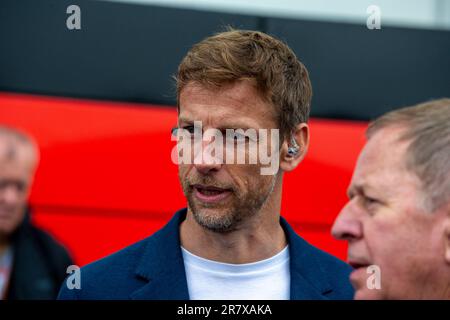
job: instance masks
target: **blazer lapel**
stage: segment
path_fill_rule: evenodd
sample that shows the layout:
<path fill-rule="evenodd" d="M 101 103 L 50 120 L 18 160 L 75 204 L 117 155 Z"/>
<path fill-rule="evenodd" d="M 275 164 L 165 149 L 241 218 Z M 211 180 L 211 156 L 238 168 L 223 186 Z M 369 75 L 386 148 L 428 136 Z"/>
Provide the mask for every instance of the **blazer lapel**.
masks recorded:
<path fill-rule="evenodd" d="M 290 257 L 291 291 L 290 295 L 292 300 L 312 300 L 327 299 L 326 294 L 331 292 L 332 288 L 327 279 L 326 273 L 321 269 L 320 265 L 317 261 L 316 257 L 313 253 L 309 244 L 296 234 L 284 218 L 280 217 L 280 222 L 287 236 L 290 250 Z"/>
<path fill-rule="evenodd" d="M 185 218 L 188 209 L 179 210 L 165 227 L 157 232 L 149 239 L 142 257 L 135 270 L 135 275 L 148 282 L 130 295 L 130 299 L 167 300 L 189 300 L 185 269 L 181 251 L 179 229 L 179 225 Z M 309 244 L 297 235 L 284 218 L 280 217 L 280 222 L 287 236 L 290 249 L 290 271 L 291 275 L 290 296 L 291 300 L 310 300 L 327 299 L 326 294 L 331 292 L 332 288 L 327 279 L 327 275 L 321 268 Z"/>
<path fill-rule="evenodd" d="M 157 232 L 150 238 L 143 255 L 135 271 L 136 275 L 148 282 L 144 286 L 133 292 L 130 296 L 131 299 L 168 300 L 188 300 L 189 298 L 185 270 L 181 250 L 179 232 L 179 225 L 185 218 L 187 210 L 183 209 L 178 211 L 165 227 Z"/>

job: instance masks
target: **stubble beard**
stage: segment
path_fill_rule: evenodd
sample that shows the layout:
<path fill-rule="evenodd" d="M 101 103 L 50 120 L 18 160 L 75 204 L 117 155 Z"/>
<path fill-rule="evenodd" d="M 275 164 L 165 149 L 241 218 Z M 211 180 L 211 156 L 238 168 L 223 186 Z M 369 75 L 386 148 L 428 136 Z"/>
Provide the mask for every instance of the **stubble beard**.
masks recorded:
<path fill-rule="evenodd" d="M 237 230 L 242 223 L 258 215 L 272 193 L 274 189 L 276 180 L 273 176 L 269 186 L 263 182 L 256 185 L 245 193 L 232 187 L 232 192 L 223 204 L 211 204 L 200 202 L 195 199 L 193 188 L 190 186 L 194 183 L 184 180 L 180 178 L 183 191 L 187 199 L 190 211 L 191 211 L 196 222 L 202 227 L 207 230 L 219 233 L 229 233 Z M 205 176 L 194 182 L 196 183 L 224 187 L 219 185 L 210 176 Z"/>

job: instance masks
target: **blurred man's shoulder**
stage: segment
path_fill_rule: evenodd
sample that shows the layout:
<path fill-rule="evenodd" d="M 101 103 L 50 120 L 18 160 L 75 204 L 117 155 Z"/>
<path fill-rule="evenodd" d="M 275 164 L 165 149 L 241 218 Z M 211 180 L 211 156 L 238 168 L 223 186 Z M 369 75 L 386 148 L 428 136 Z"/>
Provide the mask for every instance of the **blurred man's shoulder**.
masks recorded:
<path fill-rule="evenodd" d="M 30 226 L 30 232 L 29 237 L 31 238 L 43 248 L 41 249 L 47 251 L 47 255 L 63 263 L 67 263 L 72 262 L 72 258 L 67 249 L 61 242 L 48 232 L 45 230 L 32 224 Z"/>
<path fill-rule="evenodd" d="M 123 296 L 123 292 L 131 291 L 127 288 L 137 287 L 139 282 L 135 275 L 135 269 L 139 262 L 146 247 L 151 240 L 152 236 L 144 239 L 110 255 L 88 264 L 82 267 L 80 271 L 80 280 L 81 288 L 69 290 L 64 282 L 59 295 L 59 299 L 126 299 L 127 297 Z"/>
<path fill-rule="evenodd" d="M 69 290 L 64 282 L 59 295 L 59 299 L 128 299 L 130 294 L 142 286 L 147 281 L 141 276 L 139 271 L 142 266 L 146 266 L 150 269 L 156 265 L 162 265 L 160 261 L 164 255 L 169 255 L 168 251 L 172 251 L 179 245 L 178 236 L 178 228 L 182 215 L 176 214 L 166 225 L 150 236 L 142 240 L 128 246 L 108 256 L 82 267 L 80 272 L 81 282 L 81 289 L 73 290 Z"/>

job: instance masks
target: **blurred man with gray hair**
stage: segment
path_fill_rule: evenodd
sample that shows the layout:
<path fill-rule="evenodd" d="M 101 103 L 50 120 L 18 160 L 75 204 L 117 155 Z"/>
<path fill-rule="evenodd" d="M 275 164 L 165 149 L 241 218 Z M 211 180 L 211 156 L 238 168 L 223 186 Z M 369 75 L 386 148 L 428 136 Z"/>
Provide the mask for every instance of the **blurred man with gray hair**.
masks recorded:
<path fill-rule="evenodd" d="M 367 131 L 368 140 L 359 157 L 348 191 L 349 200 L 335 221 L 332 231 L 334 238 L 348 240 L 348 259 L 354 270 L 349 277 L 355 289 L 355 299 L 450 299 L 450 99 L 446 98 L 392 111 L 371 122 Z M 378 287 L 373 285 L 374 276 L 379 283 Z"/>
<path fill-rule="evenodd" d="M 55 299 L 59 288 L 66 275 L 66 268 L 73 263 L 66 250 L 49 235 L 36 227 L 31 223 L 28 207 L 28 200 L 34 176 L 39 160 L 39 152 L 36 144 L 31 137 L 16 129 L 0 125 L 0 299 Z"/>

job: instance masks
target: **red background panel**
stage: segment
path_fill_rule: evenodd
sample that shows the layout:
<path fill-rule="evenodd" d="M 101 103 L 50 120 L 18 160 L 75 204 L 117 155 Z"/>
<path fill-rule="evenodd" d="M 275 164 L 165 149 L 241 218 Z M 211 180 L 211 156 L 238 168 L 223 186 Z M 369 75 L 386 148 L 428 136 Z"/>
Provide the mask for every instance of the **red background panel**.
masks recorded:
<path fill-rule="evenodd" d="M 41 160 L 32 190 L 30 202 L 34 210 L 33 219 L 36 224 L 49 231 L 70 249 L 79 265 L 83 265 L 120 249 L 151 234 L 164 225 L 175 211 L 186 205 L 178 180 L 176 165 L 171 162 L 171 151 L 175 144 L 170 138 L 170 130 L 176 123 L 176 109 L 153 105 L 92 101 L 73 99 L 0 93 L 0 123 L 21 128 L 34 136 L 40 146 Z M 349 182 L 356 158 L 365 141 L 364 132 L 367 123 L 337 120 L 312 119 L 310 123 L 311 131 L 311 144 L 306 158 L 294 172 L 285 175 L 282 208 L 282 214 L 307 241 L 343 259 L 347 256 L 345 243 L 333 239 L 329 234 L 332 222 L 346 201 L 345 191 Z"/>

